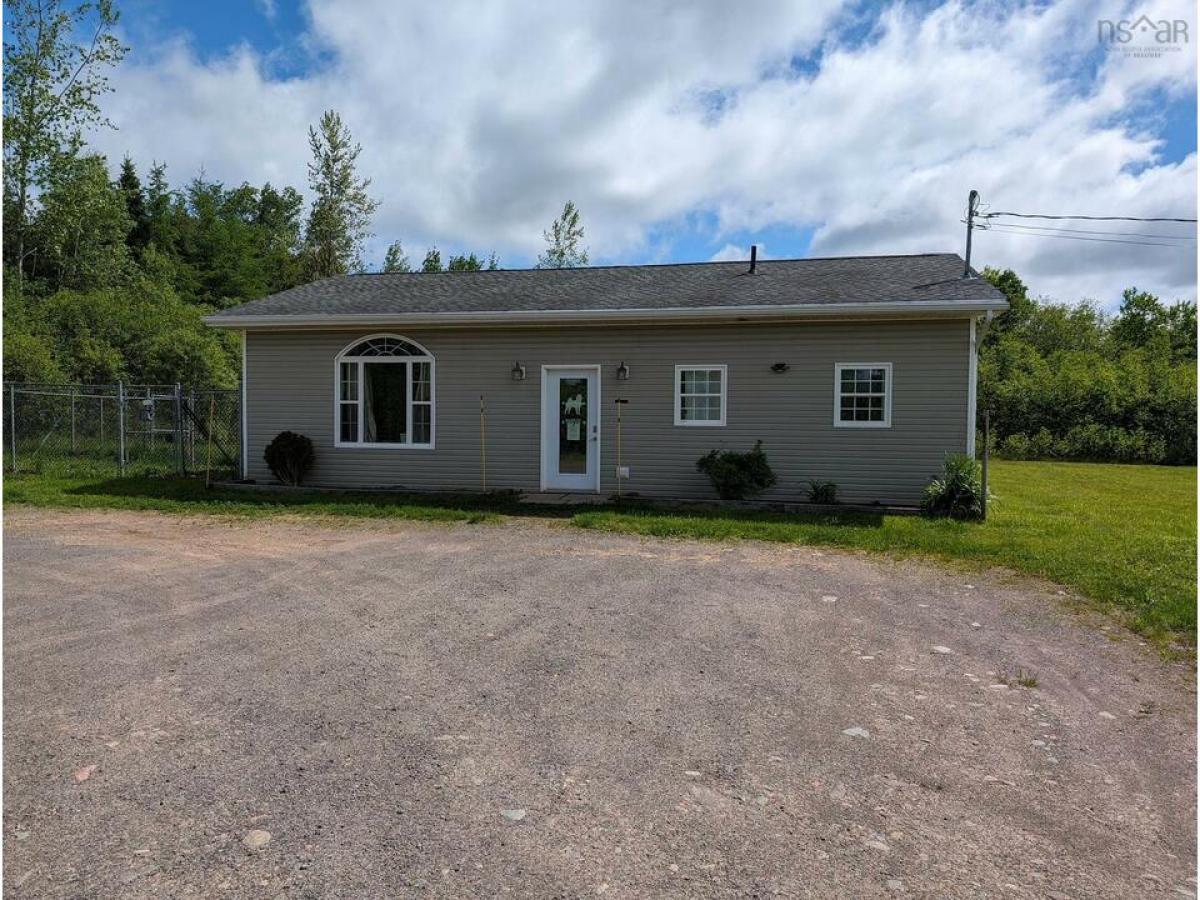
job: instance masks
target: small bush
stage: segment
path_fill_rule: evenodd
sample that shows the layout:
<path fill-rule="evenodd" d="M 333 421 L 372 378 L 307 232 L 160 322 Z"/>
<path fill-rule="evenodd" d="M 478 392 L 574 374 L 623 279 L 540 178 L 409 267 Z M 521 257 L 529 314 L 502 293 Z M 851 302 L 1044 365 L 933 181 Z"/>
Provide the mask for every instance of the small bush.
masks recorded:
<path fill-rule="evenodd" d="M 751 451 L 743 453 L 725 450 L 714 450 L 697 460 L 697 469 L 708 476 L 722 501 L 727 502 L 746 499 L 758 495 L 776 483 L 776 478 L 758 441 Z"/>
<path fill-rule="evenodd" d="M 272 473 L 281 483 L 294 486 L 299 485 L 313 464 L 315 455 L 312 442 L 308 437 L 289 431 L 284 431 L 275 437 L 267 446 L 264 453 L 264 459 Z"/>
<path fill-rule="evenodd" d="M 927 515 L 965 520 L 981 518 L 983 509 L 982 497 L 981 466 L 974 458 L 961 454 L 951 454 L 946 457 L 943 474 L 928 484 L 921 503 L 921 511 Z"/>
<path fill-rule="evenodd" d="M 813 480 L 809 482 L 808 498 L 810 502 L 816 504 L 832 505 L 837 503 L 837 485 L 832 482 L 824 482 Z"/>

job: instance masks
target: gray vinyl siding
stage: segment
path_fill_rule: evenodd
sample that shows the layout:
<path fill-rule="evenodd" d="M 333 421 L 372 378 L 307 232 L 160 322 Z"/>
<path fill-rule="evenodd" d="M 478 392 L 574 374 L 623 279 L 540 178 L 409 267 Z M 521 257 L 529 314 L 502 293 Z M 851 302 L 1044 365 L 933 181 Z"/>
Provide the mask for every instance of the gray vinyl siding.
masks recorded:
<path fill-rule="evenodd" d="M 894 321 L 744 325 L 415 330 L 399 332 L 425 346 L 436 359 L 435 449 L 338 448 L 334 446 L 334 358 L 354 339 L 386 329 L 247 333 L 246 362 L 248 476 L 263 483 L 273 480 L 262 459 L 265 445 L 283 429 L 308 434 L 317 448 L 312 484 L 348 487 L 400 486 L 417 489 L 476 490 L 480 488 L 480 395 L 487 403 L 487 468 L 489 489 L 540 489 L 541 371 L 542 365 L 600 365 L 601 491 L 614 492 L 616 459 L 615 398 L 629 399 L 623 410 L 622 463 L 631 469 L 622 490 L 647 496 L 706 499 L 714 497 L 710 484 L 695 468 L 696 459 L 712 448 L 748 449 L 760 438 L 779 482 L 763 499 L 803 500 L 810 479 L 834 481 L 844 501 L 912 504 L 947 454 L 966 450 L 970 346 L 967 318 Z M 893 363 L 891 428 L 834 428 L 834 364 L 841 362 Z M 727 424 L 723 427 L 683 427 L 674 425 L 674 368 L 679 364 L 727 365 Z M 514 383 L 509 373 L 517 360 L 527 368 L 527 379 Z M 616 380 L 616 369 L 623 360 L 632 372 L 628 381 Z M 776 361 L 791 366 L 783 375 L 770 371 Z"/>

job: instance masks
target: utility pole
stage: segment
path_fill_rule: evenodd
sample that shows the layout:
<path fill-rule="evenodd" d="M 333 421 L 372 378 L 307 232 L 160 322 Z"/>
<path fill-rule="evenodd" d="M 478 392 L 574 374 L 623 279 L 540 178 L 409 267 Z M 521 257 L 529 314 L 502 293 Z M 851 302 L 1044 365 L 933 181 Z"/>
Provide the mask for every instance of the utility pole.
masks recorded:
<path fill-rule="evenodd" d="M 971 261 L 972 241 L 973 221 L 978 210 L 980 199 L 979 192 L 973 189 L 969 191 L 966 224 L 967 228 L 966 232 L 965 265 L 962 278 L 969 278 L 971 274 Z"/>

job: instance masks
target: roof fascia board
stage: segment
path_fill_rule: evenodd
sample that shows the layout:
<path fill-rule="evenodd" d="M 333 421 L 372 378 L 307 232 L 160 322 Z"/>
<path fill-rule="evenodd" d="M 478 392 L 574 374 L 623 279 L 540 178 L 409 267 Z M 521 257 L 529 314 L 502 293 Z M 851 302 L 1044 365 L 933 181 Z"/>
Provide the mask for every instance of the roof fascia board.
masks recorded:
<path fill-rule="evenodd" d="M 205 317 L 203 321 L 213 327 L 234 329 L 393 326 L 507 325 L 538 326 L 643 322 L 677 322 L 785 320 L 830 317 L 883 317 L 937 315 L 970 315 L 1007 309 L 1007 302 L 1001 299 L 968 301 L 910 301 L 726 307 L 607 310 L 564 310 L 417 313 L 220 315 Z"/>

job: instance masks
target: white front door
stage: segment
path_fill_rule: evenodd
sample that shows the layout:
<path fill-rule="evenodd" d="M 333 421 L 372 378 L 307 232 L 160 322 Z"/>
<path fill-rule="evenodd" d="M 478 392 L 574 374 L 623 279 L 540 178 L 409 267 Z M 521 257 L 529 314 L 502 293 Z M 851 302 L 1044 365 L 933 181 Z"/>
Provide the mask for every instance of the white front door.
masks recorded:
<path fill-rule="evenodd" d="M 542 367 L 542 488 L 548 490 L 599 491 L 599 428 L 600 424 L 599 367 L 554 367 Z"/>

